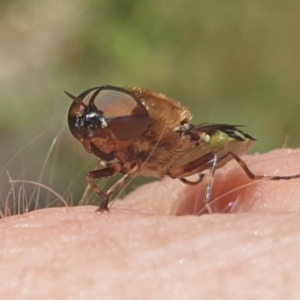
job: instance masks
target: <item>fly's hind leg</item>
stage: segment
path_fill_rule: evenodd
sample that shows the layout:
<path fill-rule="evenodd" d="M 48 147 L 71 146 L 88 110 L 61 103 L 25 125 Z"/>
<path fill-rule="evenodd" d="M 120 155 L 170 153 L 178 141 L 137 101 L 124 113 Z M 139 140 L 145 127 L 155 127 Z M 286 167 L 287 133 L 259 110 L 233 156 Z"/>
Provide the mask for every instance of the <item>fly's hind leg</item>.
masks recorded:
<path fill-rule="evenodd" d="M 270 180 L 288 180 L 293 179 L 300 178 L 300 174 L 298 174 L 287 176 L 278 176 L 260 175 L 256 175 L 252 173 L 244 161 L 238 156 L 234 153 L 230 151 L 222 155 L 221 159 L 224 159 L 228 157 L 229 156 L 237 162 L 244 171 L 249 179 L 254 180 L 263 180 L 261 179 Z"/>
<path fill-rule="evenodd" d="M 228 151 L 218 157 L 218 161 L 220 161 L 228 159 L 228 157 L 230 157 L 236 161 L 243 170 L 247 176 L 250 180 L 288 180 L 300 178 L 300 174 L 291 175 L 287 176 L 280 176 L 260 175 L 256 175 L 251 172 L 247 165 L 239 156 L 234 153 L 230 151 Z"/>
<path fill-rule="evenodd" d="M 192 185 L 196 185 L 202 182 L 204 177 L 205 177 L 205 174 L 199 174 L 199 178 L 195 181 L 191 181 L 186 179 L 187 178 L 179 178 L 179 180 L 185 184 Z"/>
<path fill-rule="evenodd" d="M 200 183 L 205 175 L 200 173 L 198 181 L 193 182 L 189 181 L 183 177 L 185 177 L 199 173 L 207 169 L 211 169 L 209 174 L 208 181 L 205 191 L 204 196 L 203 203 L 204 201 L 205 206 L 209 213 L 213 213 L 213 210 L 210 205 L 211 193 L 213 183 L 213 179 L 219 158 L 219 156 L 214 152 L 210 152 L 197 159 L 174 169 L 169 170 L 169 174 L 168 175 L 172 178 L 178 178 L 184 183 L 190 184 L 194 185 Z"/>
<path fill-rule="evenodd" d="M 211 193 L 213 182 L 213 180 L 216 168 L 218 158 L 216 153 L 213 153 L 214 156 L 212 162 L 211 170 L 208 177 L 208 182 L 205 189 L 204 197 L 203 201 L 207 210 L 209 213 L 213 213 L 213 210 L 211 206 L 210 205 Z M 202 182 L 202 181 L 205 176 L 205 174 L 199 174 L 199 177 L 197 181 L 191 182 L 184 178 L 180 178 L 180 182 L 181 181 L 186 184 L 192 185 L 196 185 Z"/>
<path fill-rule="evenodd" d="M 179 178 L 182 182 L 186 183 L 186 179 L 182 178 L 201 172 L 204 170 L 209 169 L 211 170 L 209 175 L 208 182 L 206 187 L 203 201 L 208 211 L 212 213 L 213 211 L 210 205 L 212 187 L 214 175 L 219 163 L 221 164 L 232 159 L 236 161 L 243 170 L 249 179 L 254 180 L 263 180 L 261 179 L 270 180 L 288 180 L 293 179 L 300 178 L 300 174 L 298 174 L 287 176 L 279 176 L 257 175 L 253 174 L 250 170 L 246 164 L 239 156 L 232 152 L 228 151 L 218 155 L 214 152 L 210 152 L 195 160 L 186 164 L 169 171 L 168 175 L 172 178 Z"/>

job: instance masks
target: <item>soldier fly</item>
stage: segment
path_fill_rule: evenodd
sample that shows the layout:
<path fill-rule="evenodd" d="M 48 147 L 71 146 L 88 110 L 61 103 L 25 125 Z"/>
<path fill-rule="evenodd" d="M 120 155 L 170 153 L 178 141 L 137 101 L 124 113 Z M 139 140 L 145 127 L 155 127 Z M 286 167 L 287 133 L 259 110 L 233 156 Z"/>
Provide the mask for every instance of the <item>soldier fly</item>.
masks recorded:
<path fill-rule="evenodd" d="M 195 125 L 191 122 L 192 117 L 190 112 L 178 102 L 161 94 L 135 87 L 123 88 L 106 85 L 86 90 L 77 97 L 65 92 L 73 101 L 68 113 L 68 123 L 72 135 L 81 142 L 86 151 L 95 155 L 100 159 L 102 168 L 91 171 L 86 174 L 87 182 L 102 199 L 98 211 L 108 211 L 108 204 L 113 194 L 124 184 L 134 177 L 139 176 L 169 177 L 181 180 L 184 184 L 195 185 L 200 183 L 204 176 L 201 172 L 209 169 L 208 180 L 203 200 L 208 211 L 212 212 L 210 205 L 212 185 L 216 169 L 220 168 L 232 159 L 236 161 L 250 179 L 255 180 L 265 179 L 270 180 L 285 180 L 300 178 L 300 174 L 289 176 L 277 176 L 255 175 L 251 172 L 240 156 L 253 146 L 256 140 L 241 130 L 239 125 L 217 124 L 202 123 Z M 95 184 L 94 179 L 112 176 L 120 172 L 124 176 L 105 192 Z M 191 181 L 185 178 L 194 174 L 200 174 L 197 181 Z"/>

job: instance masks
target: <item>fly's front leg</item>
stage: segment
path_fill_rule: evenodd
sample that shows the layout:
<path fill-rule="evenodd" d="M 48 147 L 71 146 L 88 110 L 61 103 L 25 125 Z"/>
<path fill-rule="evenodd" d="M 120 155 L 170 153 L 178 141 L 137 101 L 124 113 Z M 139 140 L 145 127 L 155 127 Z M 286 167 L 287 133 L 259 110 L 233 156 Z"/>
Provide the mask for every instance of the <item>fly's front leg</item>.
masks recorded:
<path fill-rule="evenodd" d="M 121 171 L 122 167 L 120 163 L 115 163 L 103 169 L 97 170 L 92 171 L 87 173 L 86 176 L 89 183 L 94 189 L 95 191 L 102 199 L 103 200 L 96 212 L 103 212 L 108 211 L 108 206 L 110 199 L 115 192 L 117 190 L 130 180 L 133 175 L 138 171 L 140 167 L 139 165 L 135 163 L 131 164 L 131 167 L 129 171 L 119 180 L 105 193 L 95 184 L 94 179 L 97 178 L 108 177 L 112 176 Z"/>
<path fill-rule="evenodd" d="M 101 197 L 102 201 L 97 211 L 99 211 L 103 212 L 108 210 L 108 205 L 110 198 L 112 194 L 110 193 L 105 193 L 95 184 L 94 179 L 98 178 L 109 177 L 114 175 L 120 171 L 121 169 L 121 164 L 119 163 L 115 163 L 105 168 L 98 170 L 94 170 L 87 173 L 86 176 L 87 180 L 89 184 L 100 197 Z"/>
<path fill-rule="evenodd" d="M 92 186 L 88 183 L 79 202 L 79 205 L 84 205 L 86 203 L 86 199 L 89 191 Z M 106 166 L 106 162 L 101 159 L 99 159 L 94 169 L 94 170 L 98 170 L 102 165 L 102 167 Z"/>
<path fill-rule="evenodd" d="M 129 172 L 126 174 L 120 179 L 110 188 L 109 189 L 106 193 L 106 196 L 109 200 L 111 197 L 115 192 L 116 191 L 127 183 L 132 177 L 139 169 L 139 165 L 137 164 L 133 164 Z"/>

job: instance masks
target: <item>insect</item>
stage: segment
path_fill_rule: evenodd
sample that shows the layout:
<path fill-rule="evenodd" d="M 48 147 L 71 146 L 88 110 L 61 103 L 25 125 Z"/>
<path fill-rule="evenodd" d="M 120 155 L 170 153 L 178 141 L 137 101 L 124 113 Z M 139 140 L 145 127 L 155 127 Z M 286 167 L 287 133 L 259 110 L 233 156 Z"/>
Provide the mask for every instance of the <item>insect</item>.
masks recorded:
<path fill-rule="evenodd" d="M 122 88 L 106 85 L 86 90 L 77 97 L 65 92 L 73 101 L 68 112 L 68 123 L 72 135 L 81 142 L 86 151 L 99 157 L 102 168 L 91 171 L 86 174 L 87 182 L 102 199 L 98 211 L 107 211 L 109 202 L 114 192 L 133 177 L 140 176 L 169 177 L 180 180 L 186 184 L 195 185 L 201 182 L 204 176 L 201 172 L 209 170 L 208 179 L 203 200 L 208 211 L 213 212 L 210 205 L 212 185 L 215 171 L 233 159 L 238 163 L 250 179 L 287 180 L 300 177 L 300 174 L 289 176 L 277 176 L 255 175 L 250 171 L 246 164 L 239 156 L 246 152 L 257 141 L 249 135 L 240 130 L 241 126 L 235 125 L 202 123 L 197 125 L 191 124 L 191 114 L 186 108 L 176 101 L 161 94 L 138 88 Z M 120 172 L 124 176 L 105 192 L 95 184 L 94 179 L 112 176 Z M 197 181 L 189 181 L 186 177 L 195 174 L 200 174 Z"/>

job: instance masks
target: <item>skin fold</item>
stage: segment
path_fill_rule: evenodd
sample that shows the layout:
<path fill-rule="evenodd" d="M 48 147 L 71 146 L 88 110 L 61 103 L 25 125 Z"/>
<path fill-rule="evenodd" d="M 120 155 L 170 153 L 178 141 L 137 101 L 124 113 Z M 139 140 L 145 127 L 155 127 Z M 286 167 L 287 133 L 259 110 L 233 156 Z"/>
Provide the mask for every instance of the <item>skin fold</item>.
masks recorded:
<path fill-rule="evenodd" d="M 300 179 L 288 181 L 258 182 L 239 189 L 251 182 L 235 162 L 231 162 L 216 172 L 213 188 L 212 200 L 221 197 L 211 205 L 216 213 L 209 215 L 204 213 L 202 200 L 205 183 L 194 186 L 183 185 L 179 180 L 167 179 L 140 187 L 122 201 L 116 201 L 108 213 L 100 214 L 94 213 L 96 207 L 89 206 L 77 207 L 52 208 L 35 211 L 24 215 L 9 217 L 0 221 L 0 282 L 0 299 L 142 299 L 216 299 L 296 299 L 300 293 L 300 213 Z M 262 155 L 242 157 L 254 174 L 280 175 L 291 175 L 300 173 L 300 150 L 281 149 Z"/>

